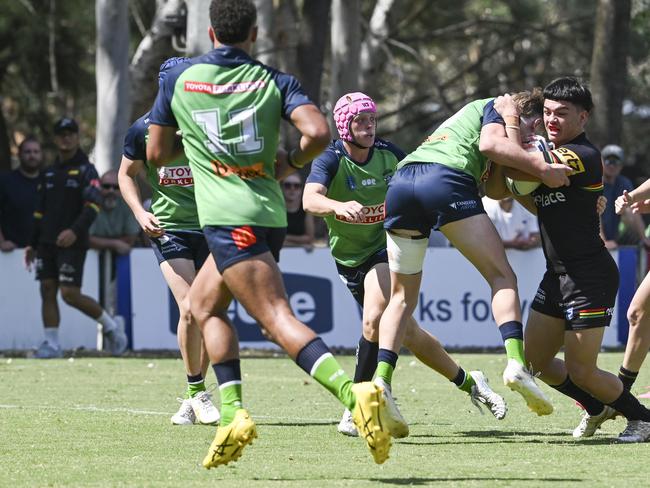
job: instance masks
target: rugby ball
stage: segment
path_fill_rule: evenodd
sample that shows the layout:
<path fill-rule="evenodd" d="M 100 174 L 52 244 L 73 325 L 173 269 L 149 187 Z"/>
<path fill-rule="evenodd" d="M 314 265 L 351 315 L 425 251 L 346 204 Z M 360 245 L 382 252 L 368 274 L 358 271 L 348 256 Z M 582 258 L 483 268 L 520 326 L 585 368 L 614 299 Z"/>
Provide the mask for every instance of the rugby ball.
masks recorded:
<path fill-rule="evenodd" d="M 506 177 L 506 185 L 510 192 L 515 195 L 521 196 L 530 194 L 540 186 L 541 182 L 539 181 L 530 181 L 516 180 Z M 550 146 L 544 137 L 537 135 L 533 135 L 532 138 L 527 141 L 522 145 L 527 152 L 542 151 L 550 150 Z"/>

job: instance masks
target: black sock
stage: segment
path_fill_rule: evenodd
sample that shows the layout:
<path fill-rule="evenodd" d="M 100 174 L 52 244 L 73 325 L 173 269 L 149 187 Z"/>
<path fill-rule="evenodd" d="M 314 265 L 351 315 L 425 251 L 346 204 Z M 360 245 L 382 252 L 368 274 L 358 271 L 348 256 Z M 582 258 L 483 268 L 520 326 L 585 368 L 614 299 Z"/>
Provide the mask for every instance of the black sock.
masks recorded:
<path fill-rule="evenodd" d="M 644 406 L 627 390 L 623 390 L 622 394 L 615 401 L 610 403 L 610 406 L 624 415 L 627 420 L 640 420 L 646 422 L 650 422 L 650 411 Z"/>
<path fill-rule="evenodd" d="M 312 375 L 312 368 L 323 355 L 330 353 L 330 350 L 320 337 L 317 337 L 313 339 L 300 350 L 295 360 L 296 364 L 304 370 L 308 375 Z"/>
<path fill-rule="evenodd" d="M 638 375 L 638 371 L 636 372 L 631 371 L 621 366 L 619 370 L 618 377 L 623 384 L 625 390 L 630 391 Z"/>
<path fill-rule="evenodd" d="M 356 351 L 356 362 L 354 376 L 354 383 L 357 383 L 372 380 L 375 371 L 377 367 L 378 343 L 369 341 L 364 337 L 362 336 L 359 341 Z"/>
<path fill-rule="evenodd" d="M 451 380 L 450 381 L 454 383 L 457 387 L 461 387 L 465 381 L 466 375 L 466 373 L 462 367 L 459 367 L 459 370 L 455 378 Z"/>
<path fill-rule="evenodd" d="M 498 329 L 502 336 L 502 339 L 504 342 L 508 339 L 518 339 L 523 340 L 523 326 L 521 322 L 515 321 L 510 321 L 499 325 Z"/>
<path fill-rule="evenodd" d="M 563 394 L 579 402 L 589 414 L 593 416 L 600 414 L 603 410 L 604 404 L 573 383 L 568 375 L 566 379 L 561 385 L 548 385 L 550 386 Z"/>

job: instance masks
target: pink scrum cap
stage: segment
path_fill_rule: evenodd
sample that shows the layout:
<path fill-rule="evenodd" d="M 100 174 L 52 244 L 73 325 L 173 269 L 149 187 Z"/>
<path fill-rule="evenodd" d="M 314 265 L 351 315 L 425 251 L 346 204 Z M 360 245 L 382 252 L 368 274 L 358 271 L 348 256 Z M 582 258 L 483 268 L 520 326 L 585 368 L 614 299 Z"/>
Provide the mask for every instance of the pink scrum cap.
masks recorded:
<path fill-rule="evenodd" d="M 355 142 L 350 131 L 350 125 L 354 117 L 358 114 L 362 112 L 376 113 L 376 104 L 370 97 L 360 92 L 353 92 L 342 96 L 337 102 L 333 111 L 333 115 L 339 135 L 341 139 L 350 142 Z"/>

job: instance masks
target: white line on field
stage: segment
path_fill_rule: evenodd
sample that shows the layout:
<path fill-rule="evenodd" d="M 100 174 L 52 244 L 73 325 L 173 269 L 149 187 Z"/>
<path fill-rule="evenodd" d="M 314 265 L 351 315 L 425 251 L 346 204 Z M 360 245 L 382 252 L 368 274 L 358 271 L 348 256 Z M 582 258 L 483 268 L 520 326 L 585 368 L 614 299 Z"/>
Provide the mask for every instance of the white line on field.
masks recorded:
<path fill-rule="evenodd" d="M 104 408 L 91 405 L 83 406 L 78 405 L 67 407 L 46 406 L 38 405 L 33 406 L 0 404 L 0 409 L 33 409 L 37 410 L 78 411 L 84 411 L 108 413 L 125 413 L 139 415 L 150 415 L 171 416 L 174 412 L 166 412 L 143 410 L 124 408 Z M 336 419 L 310 418 L 286 417 L 280 417 L 261 415 L 253 415 L 253 418 L 261 420 L 289 421 L 292 422 L 318 422 L 329 423 L 336 422 Z"/>

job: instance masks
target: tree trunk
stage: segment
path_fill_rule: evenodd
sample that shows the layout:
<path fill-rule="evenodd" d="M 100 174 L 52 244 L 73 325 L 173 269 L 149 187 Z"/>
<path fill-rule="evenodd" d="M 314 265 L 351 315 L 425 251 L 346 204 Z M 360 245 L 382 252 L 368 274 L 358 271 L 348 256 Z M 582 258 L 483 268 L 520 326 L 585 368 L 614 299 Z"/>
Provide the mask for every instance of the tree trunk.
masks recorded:
<path fill-rule="evenodd" d="M 630 28 L 631 0 L 599 0 L 597 11 L 590 75 L 591 79 L 591 89 L 595 104 L 588 130 L 591 141 L 601 147 L 610 143 L 620 144 L 622 140 L 622 131 L 623 123 L 622 108 L 626 87 L 628 44 Z"/>
<path fill-rule="evenodd" d="M 360 80 L 362 89 L 365 91 L 370 87 L 378 88 L 373 83 L 375 75 L 382 65 L 382 62 L 385 57 L 381 51 L 389 33 L 388 18 L 392 7 L 394 6 L 395 0 L 378 0 L 372 14 L 367 32 L 361 48 L 361 54 L 360 58 L 361 72 Z"/>
<path fill-rule="evenodd" d="M 273 36 L 274 30 L 274 9 L 273 0 L 254 0 L 257 10 L 258 39 L 254 45 L 254 57 L 264 64 L 271 66 L 276 66 L 276 60 L 275 45 Z"/>
<path fill-rule="evenodd" d="M 130 110 L 129 77 L 129 33 L 128 0 L 96 0 L 97 51 L 96 56 L 97 116 L 95 155 L 95 163 L 100 174 L 111 168 L 119 166 L 122 153 L 124 135 L 128 127 Z"/>
<path fill-rule="evenodd" d="M 157 78 L 159 67 L 164 60 L 168 58 L 173 51 L 172 44 L 173 28 L 163 21 L 167 17 L 179 14 L 183 5 L 184 0 L 169 0 L 165 2 L 160 2 L 151 26 L 148 32 L 139 44 L 132 58 L 130 67 L 131 83 L 131 89 L 133 104 L 131 111 L 131 120 L 138 118 L 150 109 L 155 98 L 158 88 Z M 182 56 L 178 51 L 175 55 Z"/>
<path fill-rule="evenodd" d="M 297 56 L 298 76 L 307 94 L 316 104 L 320 106 L 321 94 L 321 86 L 326 45 L 328 41 L 329 16 L 331 7 L 331 0 L 305 0 L 303 4 L 301 29 Z"/>
<path fill-rule="evenodd" d="M 331 76 L 330 101 L 333 108 L 340 96 L 352 91 L 359 91 L 359 76 L 361 13 L 359 0 L 333 0 L 331 30 Z M 330 126 L 334 129 L 333 120 L 329 117 Z"/>
<path fill-rule="evenodd" d="M 187 19 L 186 42 L 186 56 L 193 57 L 206 53 L 212 50 L 213 46 L 208 33 L 208 29 L 210 26 L 210 19 L 209 14 L 210 0 L 192 0 L 187 2 Z"/>

